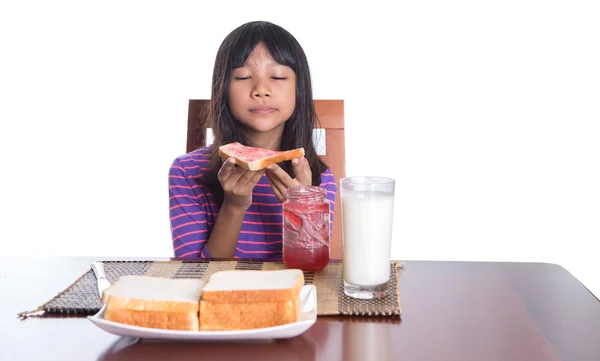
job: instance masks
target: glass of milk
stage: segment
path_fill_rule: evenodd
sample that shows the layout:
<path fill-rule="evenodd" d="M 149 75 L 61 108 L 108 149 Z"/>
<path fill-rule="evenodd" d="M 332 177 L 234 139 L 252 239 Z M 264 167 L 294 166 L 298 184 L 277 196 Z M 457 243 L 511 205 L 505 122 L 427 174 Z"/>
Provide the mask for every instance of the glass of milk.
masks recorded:
<path fill-rule="evenodd" d="M 346 295 L 356 298 L 367 299 L 384 297 L 387 291 L 390 278 L 391 250 L 395 180 L 391 178 L 377 177 L 348 177 L 340 180 L 343 261 L 344 279 L 344 291 Z"/>

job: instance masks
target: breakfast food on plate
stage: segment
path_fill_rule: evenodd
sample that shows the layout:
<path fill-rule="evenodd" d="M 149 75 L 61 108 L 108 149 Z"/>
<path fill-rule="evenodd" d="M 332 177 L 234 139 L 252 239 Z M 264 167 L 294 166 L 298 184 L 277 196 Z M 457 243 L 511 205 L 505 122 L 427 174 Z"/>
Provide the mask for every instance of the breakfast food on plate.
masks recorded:
<path fill-rule="evenodd" d="M 300 292 L 304 284 L 304 277 L 302 271 L 295 269 L 287 269 L 283 270 L 263 271 L 238 270 L 216 272 L 209 279 L 204 288 L 200 308 L 200 330 L 207 331 L 240 330 L 275 326 L 296 322 L 301 310 Z"/>
<path fill-rule="evenodd" d="M 102 302 L 105 304 L 104 319 L 129 325 L 152 328 L 193 331 L 209 331 L 242 330 L 275 326 L 296 322 L 301 311 L 300 291 L 304 285 L 304 277 L 302 271 L 297 269 L 284 269 L 268 271 L 235 270 L 214 272 L 206 281 L 199 279 L 177 279 L 147 276 L 121 276 L 116 282 L 103 292 Z"/>
<path fill-rule="evenodd" d="M 106 304 L 104 318 L 108 320 L 136 326 L 164 329 L 197 331 L 199 327 L 198 320 L 199 302 L 204 284 L 202 279 L 175 279 L 146 276 L 122 276 L 116 282 L 103 292 L 102 300 Z"/>
<path fill-rule="evenodd" d="M 233 142 L 219 147 L 219 153 L 222 159 L 235 158 L 236 164 L 250 170 L 260 170 L 266 168 L 268 165 L 303 157 L 305 155 L 304 148 L 299 148 L 286 151 L 276 151 L 267 149 L 245 146 L 237 142 Z"/>

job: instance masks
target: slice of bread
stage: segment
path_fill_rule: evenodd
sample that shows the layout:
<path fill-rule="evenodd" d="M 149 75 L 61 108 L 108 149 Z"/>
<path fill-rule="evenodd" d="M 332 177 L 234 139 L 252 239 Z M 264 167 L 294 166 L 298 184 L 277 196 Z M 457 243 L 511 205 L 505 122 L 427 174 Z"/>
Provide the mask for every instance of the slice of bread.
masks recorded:
<path fill-rule="evenodd" d="M 209 279 L 203 290 L 202 301 L 225 303 L 262 302 L 278 302 L 292 300 L 296 299 L 299 295 L 301 290 L 304 285 L 304 276 L 302 271 L 298 269 L 281 269 L 283 270 L 261 271 L 242 270 L 222 271 L 214 273 Z"/>
<path fill-rule="evenodd" d="M 238 270 L 217 272 L 210 277 L 203 291 L 200 309 L 200 330 L 207 331 L 243 330 L 281 325 L 297 321 L 301 310 L 300 292 L 304 284 L 304 276 L 302 271 L 297 269 L 283 269 L 285 270 L 262 271 Z"/>
<path fill-rule="evenodd" d="M 198 331 L 199 327 L 198 313 L 201 295 L 205 282 L 200 279 L 175 279 L 145 276 L 122 276 L 116 282 L 103 292 L 102 300 L 106 304 L 104 318 L 108 320 L 137 326 L 166 329 Z"/>
<path fill-rule="evenodd" d="M 267 149 L 245 146 L 237 142 L 233 142 L 219 147 L 219 153 L 222 159 L 234 158 L 236 160 L 236 164 L 250 170 L 260 170 L 266 168 L 268 165 L 303 157 L 305 154 L 304 148 L 298 148 L 293 150 L 283 151 L 276 151 Z"/>

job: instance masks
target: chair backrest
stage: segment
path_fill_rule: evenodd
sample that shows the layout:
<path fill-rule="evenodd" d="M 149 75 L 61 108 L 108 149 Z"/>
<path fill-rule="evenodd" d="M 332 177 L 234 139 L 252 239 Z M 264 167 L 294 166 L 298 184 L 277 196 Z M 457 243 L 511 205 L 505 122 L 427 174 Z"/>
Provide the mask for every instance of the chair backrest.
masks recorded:
<path fill-rule="evenodd" d="M 314 100 L 316 112 L 320 124 L 315 124 L 315 142 L 318 154 L 330 168 L 339 184 L 339 180 L 345 176 L 345 149 L 344 126 L 344 105 L 343 100 Z M 187 138 L 187 152 L 189 152 L 212 143 L 212 131 L 207 126 L 205 114 L 210 100 L 189 100 Z M 335 259 L 342 259 L 341 224 L 341 205 L 339 191 L 336 197 L 331 245 L 331 257 Z"/>

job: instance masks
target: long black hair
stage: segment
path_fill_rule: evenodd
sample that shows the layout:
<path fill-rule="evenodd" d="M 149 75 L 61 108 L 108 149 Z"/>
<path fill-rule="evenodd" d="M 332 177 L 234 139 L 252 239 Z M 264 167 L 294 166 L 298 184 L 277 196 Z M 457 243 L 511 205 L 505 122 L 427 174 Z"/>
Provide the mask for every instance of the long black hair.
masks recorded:
<path fill-rule="evenodd" d="M 216 177 L 222 164 L 218 151 L 219 146 L 233 142 L 249 145 L 240 124 L 233 116 L 228 105 L 228 92 L 234 68 L 242 67 L 250 54 L 258 44 L 263 43 L 274 60 L 281 65 L 288 66 L 296 73 L 296 95 L 295 108 L 291 116 L 285 123 L 280 146 L 281 151 L 303 147 L 312 173 L 312 185 L 318 186 L 320 182 L 320 174 L 328 168 L 316 153 L 312 138 L 314 126 L 318 121 L 313 100 L 311 78 L 307 58 L 300 44 L 286 29 L 269 22 L 257 21 L 243 24 L 231 32 L 224 40 L 218 50 L 213 71 L 211 98 L 207 116 L 207 126 L 212 128 L 214 140 L 211 146 L 211 169 L 202 177 L 197 180 L 209 188 L 219 205 L 224 199 L 222 186 Z M 280 165 L 291 177 L 295 176 L 289 160 Z"/>

